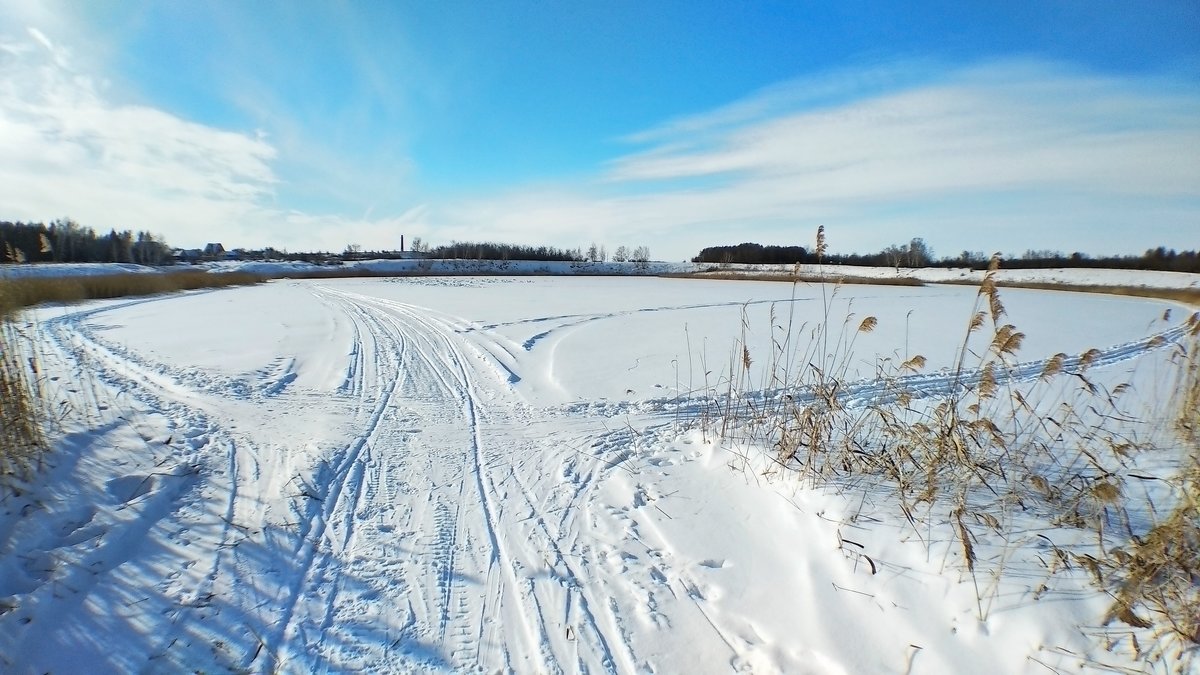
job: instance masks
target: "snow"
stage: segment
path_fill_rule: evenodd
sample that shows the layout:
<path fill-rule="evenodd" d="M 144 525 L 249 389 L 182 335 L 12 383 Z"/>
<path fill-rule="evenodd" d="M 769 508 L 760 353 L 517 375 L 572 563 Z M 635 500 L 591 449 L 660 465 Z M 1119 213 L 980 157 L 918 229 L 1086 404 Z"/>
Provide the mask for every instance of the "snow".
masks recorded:
<path fill-rule="evenodd" d="M 1200 288 L 1200 275 L 1176 272 L 1108 269 L 1003 269 L 1003 261 L 997 277 L 998 282 L 1016 283 L 1112 286 L 1137 286 L 1151 288 Z M 860 268 L 840 267 L 837 272 L 821 272 L 813 266 L 804 267 L 820 274 L 843 274 L 868 278 L 909 277 L 928 283 L 966 282 L 976 284 L 981 281 L 985 272 L 965 269 L 922 268 L 913 270 L 888 268 Z"/>
<path fill-rule="evenodd" d="M 34 263 L 32 264 L 0 264 L 0 278 L 39 278 L 73 276 L 93 276 L 113 274 L 127 274 L 160 273 L 164 268 L 126 263 L 68 263 L 60 264 Z"/>
<path fill-rule="evenodd" d="M 916 279 L 926 283 L 979 283 L 984 272 L 961 268 L 906 268 L 827 265 L 755 265 L 651 261 L 647 263 L 403 259 L 351 261 L 341 265 L 320 265 L 302 262 L 262 261 L 224 261 L 164 267 L 101 263 L 0 265 L 0 278 L 94 275 L 118 273 L 151 273 L 198 269 L 213 272 L 246 272 L 272 278 L 312 275 L 435 275 L 654 276 L 698 274 L 718 274 L 723 276 L 790 275 L 797 271 L 805 278 L 836 280 L 843 277 L 886 280 L 900 278 Z M 1200 274 L 1158 271 L 1102 269 L 1050 269 L 1034 270 L 1000 269 L 997 278 L 1003 283 L 1090 285 L 1177 289 L 1200 288 Z"/>
<path fill-rule="evenodd" d="M 0 669 L 10 672 L 277 671 L 288 672 L 710 672 L 799 673 L 1040 671 L 1042 662 L 1067 671 L 1098 662 L 1135 668 L 1131 653 L 1104 651 L 1096 635 L 1107 603 L 1080 578 L 1065 577 L 1041 600 L 1033 577 L 998 584 L 981 621 L 975 588 L 954 560 L 949 536 L 921 542 L 886 503 L 759 475 L 749 460 L 699 427 L 691 397 L 727 383 L 733 344 L 744 337 L 756 363 L 747 379 L 758 389 L 771 387 L 764 368 L 788 309 L 794 307 L 798 337 L 824 318 L 830 286 L 702 279 L 521 275 L 283 280 L 256 286 L 37 309 L 24 329 L 41 344 L 39 383 L 63 411 L 57 446 L 41 479 L 0 500 Z M 1003 292 L 1010 319 L 1027 334 L 1022 360 L 1100 348 L 1096 370 L 1115 376 L 1162 367 L 1168 353 L 1147 338 L 1174 335 L 1186 312 L 1168 301 L 1013 289 Z M 876 315 L 880 328 L 859 337 L 847 376 L 852 396 L 868 397 L 876 364 L 922 352 L 931 361 L 919 380 L 928 391 L 951 386 L 944 370 L 962 338 L 976 289 L 853 285 L 837 289 L 828 310 L 836 324 Z M 1118 277 L 1155 285 L 1160 277 L 1140 272 Z M 1065 275 L 1074 282 L 1115 276 Z"/>
<path fill-rule="evenodd" d="M 689 272 L 730 276 L 748 276 L 760 274 L 788 275 L 798 271 L 802 277 L 835 280 L 842 277 L 861 279 L 913 279 L 926 283 L 960 283 L 977 284 L 982 281 L 985 271 L 962 268 L 918 268 L 868 267 L 833 265 L 753 265 L 710 265 L 696 265 Z M 1001 260 L 1001 267 L 997 272 L 997 281 L 1001 283 L 1020 284 L 1058 284 L 1082 286 L 1125 286 L 1173 289 L 1200 288 L 1200 274 L 1176 272 L 1110 269 L 1059 268 L 1037 269 L 1005 269 Z"/>
<path fill-rule="evenodd" d="M 693 264 L 657 262 L 636 263 L 547 261 L 511 261 L 455 259 L 399 259 L 350 261 L 337 265 L 317 265 L 309 263 L 233 261 L 210 263 L 203 266 L 214 271 L 245 271 L 272 277 L 311 273 L 390 275 L 402 274 L 469 275 L 632 275 L 641 276 L 686 273 L 696 268 Z"/>

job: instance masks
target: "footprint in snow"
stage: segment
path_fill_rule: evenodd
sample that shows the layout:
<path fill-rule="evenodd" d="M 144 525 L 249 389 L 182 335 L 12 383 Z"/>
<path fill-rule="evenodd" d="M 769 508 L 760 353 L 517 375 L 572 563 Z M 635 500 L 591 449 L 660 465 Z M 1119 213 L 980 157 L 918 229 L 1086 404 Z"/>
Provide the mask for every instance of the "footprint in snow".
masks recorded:
<path fill-rule="evenodd" d="M 652 579 L 660 584 L 667 585 L 669 582 L 665 574 L 656 566 L 651 566 L 650 571 L 650 575 Z"/>
<path fill-rule="evenodd" d="M 155 476 L 141 475 L 136 474 L 112 479 L 106 482 L 106 488 L 110 496 L 118 503 L 128 503 L 148 493 L 154 488 L 156 481 Z"/>
<path fill-rule="evenodd" d="M 73 533 L 91 522 L 98 510 L 93 506 L 87 506 L 80 509 L 70 516 L 68 520 L 64 522 L 60 530 L 60 534 L 65 537 Z"/>

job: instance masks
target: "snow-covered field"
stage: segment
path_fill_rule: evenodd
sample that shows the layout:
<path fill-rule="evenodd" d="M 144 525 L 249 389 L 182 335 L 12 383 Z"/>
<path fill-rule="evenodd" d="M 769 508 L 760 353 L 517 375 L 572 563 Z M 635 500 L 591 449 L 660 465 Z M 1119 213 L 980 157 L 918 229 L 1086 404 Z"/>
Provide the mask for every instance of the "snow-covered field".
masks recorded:
<path fill-rule="evenodd" d="M 270 278 L 317 274 L 403 275 L 408 274 L 458 275 L 649 276 L 692 274 L 718 274 L 724 276 L 789 275 L 798 269 L 791 265 L 702 264 L 686 262 L 617 263 L 407 259 L 354 261 L 335 266 L 324 266 L 301 262 L 281 262 L 229 261 L 159 267 L 130 264 L 42 264 L 0 265 L 0 278 L 46 277 L 124 273 L 154 273 L 194 270 L 217 272 L 248 272 Z M 1026 270 L 1000 269 L 996 278 L 1002 283 L 1059 284 L 1094 286 L 1125 286 L 1176 289 L 1200 289 L 1200 274 L 1158 271 L 1102 269 L 1051 269 Z M 836 279 L 844 277 L 887 280 L 898 278 L 912 278 L 928 283 L 979 283 L 984 272 L 957 268 L 907 268 L 824 265 L 801 265 L 799 270 L 803 277 Z"/>
<path fill-rule="evenodd" d="M 997 581 L 982 622 L 975 590 L 945 545 L 912 537 L 896 517 L 783 477 L 768 480 L 738 468 L 737 459 L 700 429 L 689 395 L 719 386 L 743 331 L 760 370 L 771 350 L 772 322 L 794 306 L 798 325 L 822 320 L 820 286 L 682 279 L 513 276 L 275 281 L 259 286 L 36 310 L 25 329 L 43 344 L 39 384 L 59 407 L 63 435 L 42 480 L 0 503 L 0 670 L 7 672 L 394 672 L 925 673 L 1078 671 L 1081 663 L 1136 667 L 1132 652 L 1103 650 L 1105 598 L 1074 577 L 1040 588 L 1040 577 Z M 1099 348 L 1097 370 L 1114 376 L 1162 368 L 1169 350 L 1146 338 L 1172 334 L 1186 313 L 1170 302 L 1010 289 L 1003 294 L 1012 321 L 1026 333 L 1023 361 Z M 832 317 L 876 315 L 880 327 L 858 338 L 849 380 L 869 379 L 880 359 L 928 356 L 921 387 L 943 389 L 975 297 L 973 287 L 847 286 L 832 301 Z"/>
<path fill-rule="evenodd" d="M 128 263 L 82 263 L 48 264 L 35 263 L 37 264 L 0 264 L 0 278 L 41 278 L 71 276 L 94 276 L 114 274 L 160 273 L 164 268 Z"/>

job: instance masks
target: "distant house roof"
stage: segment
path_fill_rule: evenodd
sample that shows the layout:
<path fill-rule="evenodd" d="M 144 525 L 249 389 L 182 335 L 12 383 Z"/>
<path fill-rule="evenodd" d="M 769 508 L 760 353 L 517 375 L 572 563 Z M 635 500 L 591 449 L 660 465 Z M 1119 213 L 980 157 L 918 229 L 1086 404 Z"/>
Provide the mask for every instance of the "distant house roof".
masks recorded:
<path fill-rule="evenodd" d="M 221 243 L 208 243 L 203 250 L 204 255 L 213 256 L 223 255 L 225 253 L 225 249 Z"/>

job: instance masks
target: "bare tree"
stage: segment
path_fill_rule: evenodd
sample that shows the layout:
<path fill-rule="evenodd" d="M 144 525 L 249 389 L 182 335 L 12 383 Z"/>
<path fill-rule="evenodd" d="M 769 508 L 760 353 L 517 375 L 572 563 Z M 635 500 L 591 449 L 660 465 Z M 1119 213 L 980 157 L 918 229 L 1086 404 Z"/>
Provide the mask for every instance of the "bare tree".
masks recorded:
<path fill-rule="evenodd" d="M 884 249 L 881 253 L 888 262 L 888 266 L 899 268 L 905 261 L 907 249 L 898 245 L 891 245 Z"/>
<path fill-rule="evenodd" d="M 931 248 L 925 243 L 923 239 L 918 237 L 911 240 L 908 246 L 907 255 L 907 263 L 909 267 L 923 267 L 929 265 L 933 259 L 933 253 Z"/>
<path fill-rule="evenodd" d="M 632 253 L 631 258 L 636 264 L 637 268 L 643 270 L 647 269 L 650 257 L 649 247 L 643 246 L 638 246 Z"/>

